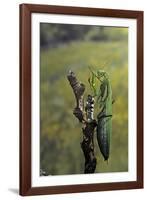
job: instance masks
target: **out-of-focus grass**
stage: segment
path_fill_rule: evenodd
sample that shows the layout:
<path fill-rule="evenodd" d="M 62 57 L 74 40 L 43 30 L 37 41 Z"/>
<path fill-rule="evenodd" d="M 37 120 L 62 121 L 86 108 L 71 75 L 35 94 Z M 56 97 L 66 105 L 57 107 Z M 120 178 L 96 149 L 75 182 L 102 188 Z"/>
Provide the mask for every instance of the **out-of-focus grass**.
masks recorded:
<path fill-rule="evenodd" d="M 41 50 L 40 68 L 41 78 L 40 76 L 41 120 L 40 167 L 51 175 L 83 173 L 84 165 L 84 159 L 80 144 L 82 137 L 81 125 L 75 118 L 72 113 L 75 103 L 74 95 L 66 77 L 69 69 L 73 70 L 76 74 L 79 80 L 86 85 L 85 98 L 88 93 L 91 93 L 88 82 L 88 78 L 90 74 L 88 66 L 91 66 L 95 69 L 103 69 L 108 72 L 112 85 L 113 97 L 115 100 L 113 107 L 113 119 L 112 117 L 113 125 L 110 158 L 108 164 L 102 159 L 95 137 L 95 150 L 98 162 L 96 172 L 111 172 L 128 171 L 128 56 L 128 47 L 126 41 L 100 42 L 90 42 L 71 42 L 66 45 L 62 45 L 56 48 L 47 50 Z"/>

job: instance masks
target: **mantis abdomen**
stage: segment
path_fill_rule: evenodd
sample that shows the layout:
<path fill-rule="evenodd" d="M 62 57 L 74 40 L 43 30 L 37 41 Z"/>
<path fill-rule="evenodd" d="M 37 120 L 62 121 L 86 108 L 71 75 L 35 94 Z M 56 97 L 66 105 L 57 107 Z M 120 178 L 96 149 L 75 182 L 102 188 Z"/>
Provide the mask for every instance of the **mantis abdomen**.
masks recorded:
<path fill-rule="evenodd" d="M 110 145 L 111 128 L 112 124 L 111 120 L 112 115 L 103 115 L 98 117 L 97 130 L 96 129 L 97 133 L 97 139 L 100 150 L 105 160 L 108 160 L 109 157 Z"/>

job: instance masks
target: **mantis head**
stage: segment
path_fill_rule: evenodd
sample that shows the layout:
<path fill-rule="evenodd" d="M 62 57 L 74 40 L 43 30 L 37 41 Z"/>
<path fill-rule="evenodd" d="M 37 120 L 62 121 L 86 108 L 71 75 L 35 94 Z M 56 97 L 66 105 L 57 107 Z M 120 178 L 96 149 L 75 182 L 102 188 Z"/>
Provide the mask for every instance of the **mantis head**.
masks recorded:
<path fill-rule="evenodd" d="M 107 73 L 108 72 L 103 71 L 105 70 L 100 70 L 94 71 L 89 67 L 90 70 L 93 76 L 95 77 L 101 82 L 106 79 L 110 78 L 109 77 Z"/>
<path fill-rule="evenodd" d="M 97 73 L 96 71 L 95 76 L 101 81 L 107 79 L 108 79 L 108 75 L 107 72 L 106 72 L 103 70 L 97 70 Z"/>

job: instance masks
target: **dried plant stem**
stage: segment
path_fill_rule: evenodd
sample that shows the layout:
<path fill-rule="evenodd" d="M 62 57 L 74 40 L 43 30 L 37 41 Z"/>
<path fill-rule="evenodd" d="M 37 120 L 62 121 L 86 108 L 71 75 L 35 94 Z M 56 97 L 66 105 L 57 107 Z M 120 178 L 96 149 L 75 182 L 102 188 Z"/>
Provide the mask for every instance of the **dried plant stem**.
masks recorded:
<path fill-rule="evenodd" d="M 76 106 L 74 109 L 73 113 L 78 120 L 82 123 L 83 139 L 82 143 L 81 141 L 81 146 L 85 159 L 85 166 L 84 173 L 93 173 L 95 172 L 96 164 L 97 164 L 95 155 L 94 154 L 94 141 L 93 143 L 94 132 L 96 125 L 97 125 L 95 120 L 93 119 L 94 103 L 94 98 L 90 95 L 88 95 L 85 108 L 84 107 L 84 97 L 85 85 L 77 80 L 76 75 L 71 71 L 69 71 L 69 73 L 67 76 L 67 77 L 72 88 L 75 96 L 76 102 Z"/>

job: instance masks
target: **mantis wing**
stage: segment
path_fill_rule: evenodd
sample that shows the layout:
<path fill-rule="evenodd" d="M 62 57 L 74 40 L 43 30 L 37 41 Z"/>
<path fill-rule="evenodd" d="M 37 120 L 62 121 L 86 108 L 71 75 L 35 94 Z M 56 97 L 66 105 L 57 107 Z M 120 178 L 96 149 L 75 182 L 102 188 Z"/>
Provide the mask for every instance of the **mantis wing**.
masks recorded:
<path fill-rule="evenodd" d="M 108 81 L 101 83 L 104 85 L 101 85 L 101 102 L 100 107 L 101 105 L 102 109 L 98 115 L 97 118 L 97 139 L 100 150 L 105 160 L 108 160 L 109 156 L 110 148 L 110 141 L 112 130 L 112 95 L 111 86 L 108 79 Z"/>

